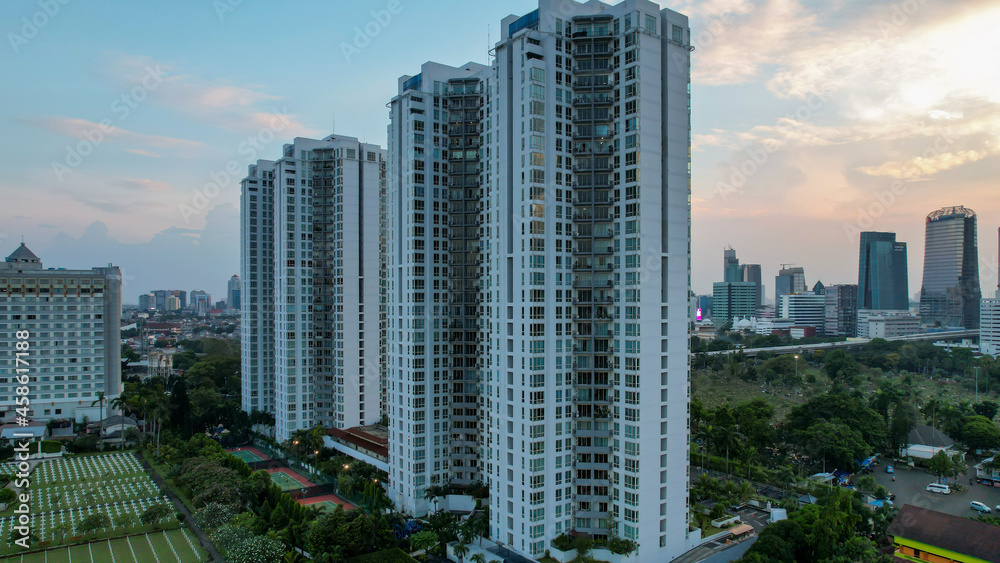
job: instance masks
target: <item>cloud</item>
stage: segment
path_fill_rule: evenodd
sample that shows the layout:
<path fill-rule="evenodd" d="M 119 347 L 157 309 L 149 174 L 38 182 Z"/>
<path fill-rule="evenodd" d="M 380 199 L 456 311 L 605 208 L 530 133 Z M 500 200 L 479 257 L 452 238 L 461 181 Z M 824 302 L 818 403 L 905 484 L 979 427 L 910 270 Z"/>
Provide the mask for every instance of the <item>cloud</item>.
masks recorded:
<path fill-rule="evenodd" d="M 62 135 L 81 140 L 91 140 L 100 134 L 103 139 L 111 141 L 179 151 L 185 154 L 189 154 L 201 149 L 204 145 L 200 142 L 164 136 L 137 133 L 109 124 L 104 125 L 83 119 L 59 116 L 55 117 L 30 118 L 23 120 L 29 124 Z"/>
<path fill-rule="evenodd" d="M 862 167 L 857 170 L 870 175 L 910 180 L 926 178 L 940 172 L 983 159 L 993 154 L 1000 154 L 1000 150 L 994 149 L 992 152 L 968 150 L 953 152 L 936 153 L 926 157 L 920 156 L 903 161 L 889 162 L 876 166 Z"/>
<path fill-rule="evenodd" d="M 710 85 L 739 84 L 757 78 L 768 65 L 781 64 L 791 48 L 818 31 L 816 14 L 809 13 L 795 0 L 765 0 L 758 2 L 739 0 L 718 0 L 699 4 L 692 4 L 677 8 L 683 13 L 689 14 L 692 19 L 692 40 L 695 50 L 692 54 L 692 81 L 697 84 Z"/>
<path fill-rule="evenodd" d="M 171 189 L 171 185 L 165 182 L 139 178 L 119 178 L 114 184 L 131 189 L 139 189 L 147 191 L 167 191 Z"/>
<path fill-rule="evenodd" d="M 140 55 L 111 54 L 106 72 L 117 88 L 128 89 L 141 82 L 152 67 L 163 70 L 163 82 L 149 92 L 149 102 L 174 111 L 188 120 L 209 125 L 229 131 L 243 133 L 255 133 L 264 128 L 272 127 L 275 118 L 281 116 L 291 122 L 281 131 L 286 137 L 323 135 L 323 132 L 309 128 L 297 120 L 295 115 L 287 113 L 282 96 L 266 93 L 261 86 L 252 84 L 240 85 L 224 80 L 205 80 L 191 74 L 184 74 L 171 64 Z"/>
<path fill-rule="evenodd" d="M 99 220 L 88 225 L 79 237 L 61 231 L 53 237 L 50 244 L 27 242 L 47 267 L 88 268 L 110 262 L 120 267 L 130 282 L 123 289 L 125 303 L 135 303 L 139 294 L 162 288 L 177 288 L 187 290 L 202 288 L 216 295 L 223 295 L 229 276 L 239 271 L 239 210 L 227 204 L 215 207 L 206 214 L 206 225 L 204 229 L 190 229 L 169 227 L 157 233 L 145 242 L 123 242 L 114 237 L 106 223 Z M 164 267 L 164 264 L 174 264 L 178 267 Z"/>
<path fill-rule="evenodd" d="M 135 154 L 157 158 L 159 158 L 163 155 L 142 149 L 131 148 L 127 148 L 122 150 L 126 151 L 124 152 L 129 152 Z"/>

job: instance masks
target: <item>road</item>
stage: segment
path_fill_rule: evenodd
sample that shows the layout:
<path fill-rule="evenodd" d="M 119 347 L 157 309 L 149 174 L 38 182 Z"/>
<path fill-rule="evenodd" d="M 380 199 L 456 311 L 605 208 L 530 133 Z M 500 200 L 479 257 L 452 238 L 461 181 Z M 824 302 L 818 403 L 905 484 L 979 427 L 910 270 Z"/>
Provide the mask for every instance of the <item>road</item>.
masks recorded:
<path fill-rule="evenodd" d="M 1000 488 L 976 484 L 969 487 L 969 478 L 975 475 L 974 463 L 969 463 L 967 473 L 958 480 L 970 489 L 962 492 L 953 491 L 948 496 L 925 491 L 926 485 L 937 480 L 933 475 L 920 468 L 908 469 L 896 468 L 896 481 L 892 482 L 892 476 L 884 472 L 885 460 L 874 473 L 876 480 L 897 496 L 893 502 L 898 507 L 907 504 L 963 517 L 976 516 L 976 512 L 970 509 L 970 501 L 980 501 L 993 508 L 1000 504 Z"/>

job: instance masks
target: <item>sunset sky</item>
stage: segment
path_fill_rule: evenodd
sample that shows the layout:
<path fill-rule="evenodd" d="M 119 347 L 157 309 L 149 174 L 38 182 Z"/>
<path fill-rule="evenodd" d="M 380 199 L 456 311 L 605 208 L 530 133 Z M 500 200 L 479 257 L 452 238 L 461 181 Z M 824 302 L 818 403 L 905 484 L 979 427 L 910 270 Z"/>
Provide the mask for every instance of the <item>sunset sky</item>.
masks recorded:
<path fill-rule="evenodd" d="M 222 300 L 227 279 L 239 270 L 238 181 L 252 160 L 278 157 L 282 144 L 297 136 L 321 136 L 334 131 L 384 145 L 390 100 L 400 75 L 417 73 L 423 61 L 488 63 L 489 37 L 496 41 L 503 16 L 531 12 L 532 2 L 399 1 L 403 9 L 383 24 L 372 15 L 390 2 L 266 2 L 259 0 L 67 3 L 50 17 L 33 1 L 0 2 L 2 81 L 0 85 L 0 256 L 13 251 L 22 237 L 47 266 L 88 267 L 114 262 L 126 275 L 125 302 L 135 302 L 137 294 L 159 288 L 204 289 Z M 722 276 L 722 248 L 732 244 L 742 262 L 762 264 L 767 295 L 773 295 L 773 278 L 781 262 L 804 266 L 808 283 L 856 283 L 859 230 L 894 230 L 909 246 L 910 294 L 921 288 L 924 216 L 941 206 L 964 205 L 979 213 L 981 279 L 986 297 L 996 292 L 1000 183 L 1000 5 L 994 0 L 877 2 L 768 0 L 713 0 L 659 3 L 689 15 L 692 27 L 693 290 L 705 294 Z M 365 43 L 356 34 L 367 25 L 379 32 Z M 201 198 L 209 182 L 221 186 L 217 196 Z"/>

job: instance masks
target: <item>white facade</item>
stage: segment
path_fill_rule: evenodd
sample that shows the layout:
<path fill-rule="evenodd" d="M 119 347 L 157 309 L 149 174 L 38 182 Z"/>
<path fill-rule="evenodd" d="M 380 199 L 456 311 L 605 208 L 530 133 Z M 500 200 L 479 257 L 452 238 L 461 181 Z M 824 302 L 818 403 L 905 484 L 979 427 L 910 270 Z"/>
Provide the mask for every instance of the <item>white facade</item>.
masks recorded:
<path fill-rule="evenodd" d="M 388 238 L 390 493 L 400 509 L 421 515 L 429 508 L 422 492 L 433 483 L 484 481 L 490 489 L 491 539 L 529 557 L 540 558 L 556 535 L 573 530 L 601 537 L 613 533 L 638 542 L 640 559 L 669 560 L 687 550 L 688 440 L 687 302 L 689 291 L 689 35 L 686 17 L 643 0 L 628 0 L 616 5 L 541 1 L 537 12 L 504 18 L 491 66 L 423 64 L 420 75 L 403 77 L 391 106 L 388 221 L 398 229 Z"/>
<path fill-rule="evenodd" d="M 10 360 L 0 367 L 0 411 L 5 419 L 12 419 L 16 414 L 17 368 L 28 369 L 30 409 L 29 418 L 43 420 L 68 418 L 81 422 L 86 417 L 95 421 L 105 417 L 109 402 L 121 393 L 120 336 L 122 274 L 118 268 L 110 265 L 89 270 L 42 269 L 42 262 L 23 244 L 0 265 L 0 348 L 5 349 Z M 27 342 L 26 364 L 15 365 L 14 358 L 18 342 Z M 103 391 L 105 413 L 95 401 Z M 27 331 L 26 339 L 17 339 L 17 331 Z"/>
<path fill-rule="evenodd" d="M 380 392 L 380 309 L 383 305 L 380 256 L 385 165 L 385 150 L 350 137 L 333 135 L 321 140 L 298 138 L 283 147 L 283 157 L 276 161 L 258 161 L 243 182 L 243 284 L 246 303 L 242 313 L 247 323 L 243 327 L 244 409 L 269 410 L 276 418 L 276 439 L 287 440 L 293 432 L 320 424 L 326 427 L 353 427 L 378 421 L 381 415 Z"/>
<path fill-rule="evenodd" d="M 786 294 L 779 297 L 779 317 L 793 320 L 796 326 L 810 326 L 816 328 L 817 333 L 823 334 L 825 326 L 826 312 L 825 295 L 807 292 Z"/>
<path fill-rule="evenodd" d="M 995 298 L 991 299 L 983 299 L 981 303 L 980 326 L 980 351 L 984 354 L 991 355 L 995 357 L 1000 356 L 1000 298 Z"/>
<path fill-rule="evenodd" d="M 920 333 L 920 318 L 907 311 L 875 310 L 859 310 L 857 324 L 858 338 L 892 338 Z"/>
<path fill-rule="evenodd" d="M 241 298 L 245 301 L 241 311 L 241 393 L 243 410 L 249 412 L 256 410 L 274 414 L 275 383 L 273 378 L 275 344 L 274 321 L 274 161 L 258 160 L 257 164 L 249 166 L 249 175 L 241 181 Z"/>

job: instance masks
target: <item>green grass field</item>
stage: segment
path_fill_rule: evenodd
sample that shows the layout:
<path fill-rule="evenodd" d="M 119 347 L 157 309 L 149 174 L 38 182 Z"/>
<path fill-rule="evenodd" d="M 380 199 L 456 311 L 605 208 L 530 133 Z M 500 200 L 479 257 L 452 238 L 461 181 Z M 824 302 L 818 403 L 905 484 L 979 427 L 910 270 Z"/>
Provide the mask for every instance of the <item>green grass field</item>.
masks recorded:
<path fill-rule="evenodd" d="M 145 563 L 160 561 L 160 563 L 199 563 L 210 560 L 193 533 L 186 529 L 176 529 L 131 537 L 100 541 L 71 547 L 55 548 L 42 552 L 12 556 L 0 559 L 0 563 Z"/>
<path fill-rule="evenodd" d="M 286 474 L 281 472 L 275 472 L 270 474 L 272 480 L 284 491 L 300 489 L 305 486 Z"/>

